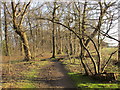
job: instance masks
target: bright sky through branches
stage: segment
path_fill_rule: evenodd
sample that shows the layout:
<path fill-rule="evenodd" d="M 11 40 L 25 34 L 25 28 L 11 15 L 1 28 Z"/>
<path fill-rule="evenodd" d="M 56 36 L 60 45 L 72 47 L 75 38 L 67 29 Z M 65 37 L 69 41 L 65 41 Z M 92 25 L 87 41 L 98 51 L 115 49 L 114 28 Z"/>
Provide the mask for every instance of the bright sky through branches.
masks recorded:
<path fill-rule="evenodd" d="M 110 30 L 109 34 L 115 38 L 118 39 L 119 37 L 118 38 L 118 34 L 119 30 L 118 32 L 119 27 L 118 29 L 119 25 L 119 23 L 118 25 L 119 21 L 115 26 L 115 27 Z M 107 38 L 104 40 L 108 43 L 111 43 L 108 45 L 112 46 L 114 46 L 118 45 L 118 42 Z M 52 2 L 56 0 L 32 0 L 30 1 L 32 1 L 32 6 L 34 5 L 33 2 L 34 3 L 41 2 L 39 3 L 48 2 Z M 100 1 L 105 2 L 103 1 L 108 2 L 112 2 L 117 1 L 115 2 L 120 2 L 120 0 L 87 0 L 89 3 L 89 1 L 95 3 L 93 2 Z M 29 2 L 30 0 L 4 0 L 0 0 L 0 1 L 5 2 L 9 2 L 13 1 L 18 2 L 18 1 L 23 2 Z M 57 0 L 56 1 L 64 2 L 68 2 L 75 1 L 73 2 L 77 1 L 75 2 L 81 1 L 79 2 L 83 2 L 86 0 Z M 114 34 L 112 33 L 117 32 L 117 35 L 116 33 Z"/>
<path fill-rule="evenodd" d="M 105 2 L 103 1 L 108 2 L 112 2 L 110 1 L 115 2 L 113 1 L 119 2 L 120 0 L 86 0 L 86 1 L 90 2 L 88 1 L 92 2 L 90 1 L 94 2 L 99 1 Z M 17 2 L 15 1 L 25 2 L 29 2 L 30 0 L 0 0 L 0 1 L 5 2 L 9 2 L 14 1 Z M 85 0 L 57 0 L 55 1 L 65 2 L 69 2 L 73 1 L 76 2 L 81 1 L 79 2 L 84 2 Z M 46 2 L 47 1 L 48 2 L 52 2 L 56 0 L 31 0 L 33 2 Z"/>

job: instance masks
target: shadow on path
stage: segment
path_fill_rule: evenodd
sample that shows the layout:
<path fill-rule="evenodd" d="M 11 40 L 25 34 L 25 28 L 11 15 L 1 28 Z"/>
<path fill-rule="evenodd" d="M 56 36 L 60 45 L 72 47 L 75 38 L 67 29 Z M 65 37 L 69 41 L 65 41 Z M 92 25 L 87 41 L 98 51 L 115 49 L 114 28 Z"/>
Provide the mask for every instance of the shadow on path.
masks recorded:
<path fill-rule="evenodd" d="M 64 67 L 59 60 L 63 59 L 64 58 L 61 58 L 57 59 L 51 59 L 50 64 L 45 67 L 41 68 L 39 71 L 38 77 L 33 79 L 34 82 L 39 83 L 40 87 L 43 88 L 75 88 L 74 85 L 74 84 L 70 78 L 67 74 L 67 72 Z M 50 58 L 46 59 L 45 59 L 42 61 L 46 60 L 50 60 Z M 40 85 L 41 83 L 45 85 Z"/>

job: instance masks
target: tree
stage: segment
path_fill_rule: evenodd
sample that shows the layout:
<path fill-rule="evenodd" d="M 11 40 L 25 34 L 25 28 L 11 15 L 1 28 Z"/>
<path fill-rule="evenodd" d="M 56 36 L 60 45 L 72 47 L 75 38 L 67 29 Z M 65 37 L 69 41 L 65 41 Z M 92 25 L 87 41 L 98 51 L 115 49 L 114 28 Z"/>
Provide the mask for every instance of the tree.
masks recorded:
<path fill-rule="evenodd" d="M 105 3 L 107 2 L 101 3 L 103 2 L 97 2 L 94 4 L 89 3 L 85 1 L 84 3 L 81 3 L 83 7 L 82 10 L 84 11 L 79 15 L 80 14 L 76 15 L 76 14 L 77 13 L 73 13 L 69 12 L 73 15 L 75 15 L 78 16 L 77 17 L 81 15 L 82 19 L 78 21 L 80 22 L 79 23 L 80 33 L 77 33 L 79 32 L 74 30 L 74 28 L 77 26 L 73 27 L 75 26 L 69 27 L 68 25 L 64 24 L 64 23 L 49 19 L 50 18 L 36 18 L 39 19 L 47 20 L 60 25 L 67 29 L 71 32 L 75 34 L 74 35 L 78 38 L 80 43 L 81 48 L 80 52 L 81 51 L 80 57 L 82 65 L 83 65 L 84 69 L 86 75 L 93 74 L 91 75 L 96 75 L 103 72 L 105 67 L 103 67 L 107 65 L 110 60 L 110 59 L 112 56 L 116 51 L 112 53 L 111 54 L 105 65 L 104 64 L 101 68 L 101 59 L 100 55 L 101 53 L 99 52 L 99 48 L 97 48 L 97 46 L 94 40 L 94 37 L 97 36 L 98 31 L 99 33 L 99 34 L 103 32 L 101 29 L 102 28 L 105 21 L 106 20 L 110 21 L 109 20 L 110 17 L 111 19 L 111 17 L 108 13 L 109 13 L 109 8 L 113 6 L 115 3 L 116 2 L 111 2 Z M 94 47 L 96 53 L 98 58 L 96 61 L 95 57 L 94 59 L 90 51 L 89 50 L 88 46 L 90 42 L 91 42 Z M 87 65 L 83 59 L 84 59 L 85 53 L 86 52 L 88 54 L 90 59 L 93 66 L 93 69 L 91 69 L 89 65 Z M 92 13 L 93 16 L 95 16 L 95 12 L 94 10 L 100 11 L 97 13 L 98 17 L 92 20 L 94 21 L 92 22 L 91 16 L 89 16 L 89 13 Z M 107 14 L 110 16 L 106 18 L 105 18 Z M 91 31 L 89 30 L 87 30 L 87 28 L 91 29 Z M 106 35 L 108 34 L 104 34 L 104 36 Z M 107 33 L 109 31 L 108 29 Z M 87 32 L 90 31 L 89 33 Z M 95 5 L 97 6 L 94 6 Z M 95 7 L 97 8 L 94 8 Z M 98 43 L 99 45 L 99 42 Z"/>
<path fill-rule="evenodd" d="M 52 35 L 52 50 L 53 48 L 52 53 L 52 57 L 50 58 L 55 58 L 56 50 L 56 45 L 55 32 L 56 27 L 54 22 L 56 17 L 56 10 L 57 10 L 59 6 L 57 6 L 57 2 L 56 1 L 52 3 L 54 4 L 53 7 L 54 5 L 52 15 L 53 24 L 52 28 L 53 26 Z"/>
<path fill-rule="evenodd" d="M 1 24 L 1 11 L 0 13 L 0 39 L 2 42 L 2 35 Z M 0 7 L 1 10 L 1 5 Z M 1 1 L 0 3 L 1 4 Z"/>
<path fill-rule="evenodd" d="M 120 1 L 118 4 L 118 18 L 119 16 L 118 21 L 118 38 L 119 36 L 118 40 L 119 38 L 118 47 L 118 59 L 120 62 Z"/>
<path fill-rule="evenodd" d="M 55 42 L 56 44 L 55 39 L 55 22 L 54 24 L 56 10 L 56 2 L 54 2 L 54 6 L 52 15 L 53 19 L 51 20 L 53 20 L 53 24 L 52 37 L 52 46 L 53 44 L 52 48 L 53 48 L 52 54 L 52 58 L 55 58 L 56 49 L 54 48 L 56 48 L 55 44 L 56 46 Z"/>
<path fill-rule="evenodd" d="M 7 56 L 9 56 L 9 52 L 8 41 L 8 25 L 7 20 L 6 7 L 6 3 L 4 3 L 4 23 L 5 29 L 4 27 L 5 35 L 5 49 L 6 47 L 5 54 Z"/>
<path fill-rule="evenodd" d="M 15 31 L 20 37 L 23 44 L 25 56 L 25 61 L 27 61 L 31 60 L 32 56 L 31 58 L 31 53 L 29 47 L 28 41 L 26 33 L 26 30 L 22 30 L 25 28 L 23 28 L 24 26 L 22 25 L 26 12 L 28 7 L 29 7 L 30 3 L 29 1 L 26 5 L 25 1 L 24 4 L 21 9 L 19 5 L 20 5 L 20 3 L 19 1 L 16 5 L 12 0 L 11 4 L 12 8 L 12 17 L 13 27 Z"/>

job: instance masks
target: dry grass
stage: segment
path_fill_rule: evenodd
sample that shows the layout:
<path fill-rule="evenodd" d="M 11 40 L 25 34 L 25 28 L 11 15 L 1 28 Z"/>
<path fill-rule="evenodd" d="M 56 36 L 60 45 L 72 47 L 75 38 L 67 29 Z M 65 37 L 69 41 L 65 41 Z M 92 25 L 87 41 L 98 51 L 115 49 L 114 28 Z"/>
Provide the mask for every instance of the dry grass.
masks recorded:
<path fill-rule="evenodd" d="M 20 57 L 16 56 L 18 57 L 8 57 L 4 56 L 3 59 L 1 66 L 2 65 L 2 88 L 33 88 L 38 87 L 34 85 L 31 81 L 31 80 L 34 76 L 35 78 L 38 72 L 36 71 L 45 65 L 49 64 L 48 63 L 48 61 L 42 61 L 41 63 L 40 59 L 38 60 L 32 60 L 28 62 L 23 62 L 22 59 L 23 61 L 23 57 L 19 56 Z"/>

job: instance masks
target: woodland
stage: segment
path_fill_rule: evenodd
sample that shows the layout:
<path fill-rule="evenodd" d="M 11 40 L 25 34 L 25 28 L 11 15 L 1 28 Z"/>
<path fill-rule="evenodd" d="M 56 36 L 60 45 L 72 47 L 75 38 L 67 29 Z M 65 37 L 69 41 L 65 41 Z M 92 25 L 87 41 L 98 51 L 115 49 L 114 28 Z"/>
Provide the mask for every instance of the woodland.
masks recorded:
<path fill-rule="evenodd" d="M 0 65 L 1 70 L 0 71 L 1 76 L 0 83 L 0 88 L 84 88 L 119 88 L 120 78 L 119 70 L 120 64 L 120 19 L 119 15 L 120 11 L 120 7 L 119 0 L 114 1 L 110 0 L 109 1 L 103 0 L 104 1 L 99 0 L 89 1 L 85 0 L 79 1 L 61 1 L 57 0 L 51 1 L 32 1 L 32 0 L 24 2 L 12 0 L 8 2 L 0 2 L 1 6 L 0 30 L 0 53 L 1 51 L 0 58 L 1 58 Z M 109 43 L 114 42 L 112 46 Z"/>

